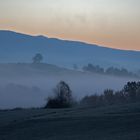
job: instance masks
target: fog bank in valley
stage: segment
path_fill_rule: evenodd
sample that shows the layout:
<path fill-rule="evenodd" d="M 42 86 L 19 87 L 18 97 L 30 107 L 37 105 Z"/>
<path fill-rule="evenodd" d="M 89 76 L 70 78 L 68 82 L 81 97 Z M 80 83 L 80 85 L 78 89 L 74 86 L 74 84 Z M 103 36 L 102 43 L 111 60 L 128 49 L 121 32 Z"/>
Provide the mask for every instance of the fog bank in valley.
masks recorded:
<path fill-rule="evenodd" d="M 0 109 L 23 107 L 27 108 L 28 107 L 43 107 L 46 102 L 46 100 L 45 100 L 48 96 L 53 95 L 53 90 L 58 82 L 62 80 L 67 82 L 71 88 L 72 92 L 73 90 L 73 95 L 77 100 L 81 98 L 86 95 L 90 95 L 95 93 L 100 94 L 104 91 L 103 90 L 108 88 L 110 89 L 119 90 L 123 87 L 126 82 L 136 80 L 138 80 L 134 78 L 124 77 L 120 77 L 105 75 L 89 73 L 82 72 L 64 69 L 65 68 L 61 68 L 51 65 L 41 65 L 21 64 L 0 64 Z"/>

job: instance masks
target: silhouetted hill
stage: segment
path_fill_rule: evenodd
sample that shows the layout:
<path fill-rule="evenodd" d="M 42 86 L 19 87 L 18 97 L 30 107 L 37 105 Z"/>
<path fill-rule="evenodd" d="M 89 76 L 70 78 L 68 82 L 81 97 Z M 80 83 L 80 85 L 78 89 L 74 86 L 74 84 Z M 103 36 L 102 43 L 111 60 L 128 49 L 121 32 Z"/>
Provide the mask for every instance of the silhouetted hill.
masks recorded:
<path fill-rule="evenodd" d="M 41 36 L 35 36 L 27 35 L 10 31 L 2 31 L 1 29 L 0 34 L 0 63 L 11 62 L 30 62 L 32 61 L 32 57 L 37 53 L 41 53 L 44 57 L 44 62 L 57 65 L 60 66 L 71 68 L 73 67 L 73 64 L 77 64 L 80 68 L 81 67 L 89 63 L 96 64 L 98 64 L 104 67 L 112 66 L 119 67 L 123 67 L 128 69 L 129 70 L 134 70 L 139 69 L 140 63 L 140 52 L 138 51 L 131 51 L 119 50 L 108 48 L 102 47 L 97 45 L 80 42 L 63 40 Z"/>

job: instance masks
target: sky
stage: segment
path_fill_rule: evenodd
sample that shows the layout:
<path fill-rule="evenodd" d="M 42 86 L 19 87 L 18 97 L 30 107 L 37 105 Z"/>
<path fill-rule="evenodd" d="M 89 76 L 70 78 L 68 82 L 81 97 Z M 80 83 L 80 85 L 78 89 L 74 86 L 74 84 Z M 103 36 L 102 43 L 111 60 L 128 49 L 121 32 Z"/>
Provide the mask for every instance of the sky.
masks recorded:
<path fill-rule="evenodd" d="M 10 30 L 29 34 L 36 35 L 44 35 L 50 37 L 61 38 L 59 39 L 75 40 L 101 45 L 108 47 L 121 49 L 134 50 L 140 50 L 140 0 L 0 0 L 0 30 Z"/>

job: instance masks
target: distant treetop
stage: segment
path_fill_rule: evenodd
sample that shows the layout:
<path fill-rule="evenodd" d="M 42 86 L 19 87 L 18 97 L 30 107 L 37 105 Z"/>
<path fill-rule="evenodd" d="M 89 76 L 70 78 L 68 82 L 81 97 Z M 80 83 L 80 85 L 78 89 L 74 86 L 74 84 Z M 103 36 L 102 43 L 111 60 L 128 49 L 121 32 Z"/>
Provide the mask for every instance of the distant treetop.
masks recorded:
<path fill-rule="evenodd" d="M 37 64 L 42 62 L 43 61 L 43 57 L 42 54 L 38 53 L 32 58 L 33 62 L 33 63 Z"/>

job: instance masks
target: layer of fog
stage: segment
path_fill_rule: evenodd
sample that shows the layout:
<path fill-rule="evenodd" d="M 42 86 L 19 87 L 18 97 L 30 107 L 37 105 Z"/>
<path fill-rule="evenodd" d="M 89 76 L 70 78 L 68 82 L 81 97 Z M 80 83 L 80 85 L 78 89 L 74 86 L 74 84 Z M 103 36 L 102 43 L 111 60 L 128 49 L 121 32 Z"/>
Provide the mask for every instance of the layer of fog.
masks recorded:
<path fill-rule="evenodd" d="M 86 73 L 71 71 L 51 66 L 47 66 L 44 70 L 31 67 L 27 66 L 20 66 L 20 70 L 18 65 L 18 68 L 14 65 L 4 67 L 0 65 L 0 109 L 12 108 L 21 107 L 27 108 L 30 107 L 41 107 L 45 105 L 46 101 L 45 99 L 49 96 L 54 95 L 53 90 L 56 86 L 59 81 L 63 80 L 68 83 L 72 91 L 73 95 L 77 100 L 81 98 L 86 95 L 90 95 L 95 93 L 100 94 L 104 91 L 103 90 L 108 88 L 111 89 L 118 90 L 122 89 L 122 88 L 127 81 L 138 80 L 136 79 L 128 78 L 103 75 Z"/>

